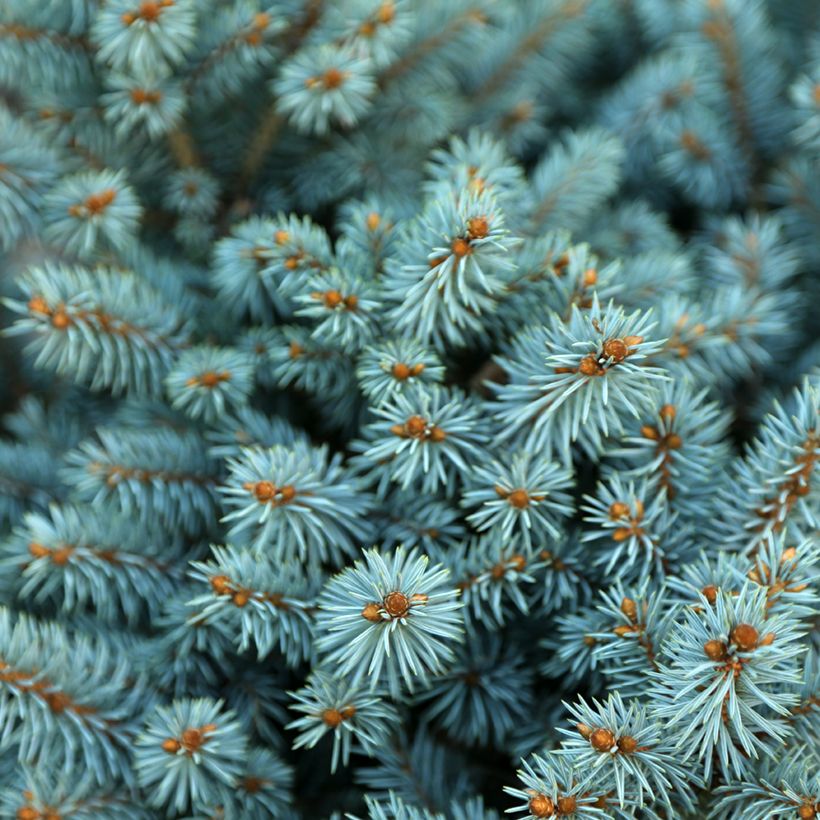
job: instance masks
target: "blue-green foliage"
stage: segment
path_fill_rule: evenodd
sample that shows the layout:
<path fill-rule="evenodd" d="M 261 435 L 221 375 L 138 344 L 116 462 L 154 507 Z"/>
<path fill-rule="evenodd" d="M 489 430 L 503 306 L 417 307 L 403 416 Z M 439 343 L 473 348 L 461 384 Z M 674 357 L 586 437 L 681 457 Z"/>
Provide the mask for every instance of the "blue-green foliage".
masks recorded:
<path fill-rule="evenodd" d="M 811 0 L 0 0 L 0 816 L 23 820 L 344 820 L 498 820 L 507 811 L 527 819 L 756 820 L 820 816 L 820 416 L 820 278 L 820 30 Z"/>

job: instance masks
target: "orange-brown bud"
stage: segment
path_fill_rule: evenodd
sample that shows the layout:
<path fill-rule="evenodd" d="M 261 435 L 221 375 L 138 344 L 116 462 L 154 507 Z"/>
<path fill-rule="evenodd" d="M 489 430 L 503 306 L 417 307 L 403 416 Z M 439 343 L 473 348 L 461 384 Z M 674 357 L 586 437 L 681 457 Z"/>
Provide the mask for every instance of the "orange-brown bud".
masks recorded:
<path fill-rule="evenodd" d="M 53 326 L 59 330 L 64 330 L 70 326 L 71 320 L 65 310 L 60 308 L 55 311 L 51 320 Z"/>
<path fill-rule="evenodd" d="M 759 634 L 757 629 L 753 625 L 742 623 L 734 627 L 731 634 L 731 640 L 741 651 L 752 651 L 758 644 Z"/>
<path fill-rule="evenodd" d="M 321 716 L 324 723 L 331 728 L 336 728 L 343 722 L 344 717 L 340 711 L 334 708 L 330 709 L 327 709 L 323 711 Z"/>
<path fill-rule="evenodd" d="M 679 449 L 682 445 L 682 440 L 681 436 L 676 433 L 671 433 L 666 437 L 665 442 L 667 449 Z"/>
<path fill-rule="evenodd" d="M 628 354 L 628 348 L 625 342 L 621 339 L 616 338 L 604 341 L 603 352 L 607 358 L 612 358 L 616 363 L 624 360 Z"/>
<path fill-rule="evenodd" d="M 596 357 L 592 355 L 588 355 L 583 357 L 578 366 L 578 371 L 585 376 L 592 376 L 598 374 L 599 368 Z"/>
<path fill-rule="evenodd" d="M 437 426 L 433 426 L 429 432 L 429 440 L 435 443 L 440 443 L 446 439 L 447 435 L 445 431 L 441 428 Z"/>
<path fill-rule="evenodd" d="M 659 413 L 660 417 L 668 421 L 673 420 L 676 416 L 676 407 L 671 404 L 664 404 L 660 409 Z"/>
<path fill-rule="evenodd" d="M 516 509 L 525 509 L 529 504 L 530 499 L 528 493 L 523 489 L 515 489 L 507 496 L 507 500 L 510 505 Z"/>
<path fill-rule="evenodd" d="M 385 596 L 383 603 L 385 611 L 392 617 L 397 618 L 403 617 L 409 612 L 410 606 L 410 602 L 407 596 L 402 591 L 394 591 Z"/>
<path fill-rule="evenodd" d="M 589 739 L 591 745 L 597 752 L 608 752 L 615 744 L 615 738 L 612 732 L 606 728 L 600 728 L 593 731 Z"/>
<path fill-rule="evenodd" d="M 471 218 L 468 222 L 468 233 L 471 239 L 480 239 L 484 238 L 488 235 L 490 230 L 489 223 L 485 216 Z"/>
<path fill-rule="evenodd" d="M 573 796 L 563 796 L 558 799 L 557 806 L 559 815 L 566 816 L 574 814 L 577 808 L 577 799 Z"/>
<path fill-rule="evenodd" d="M 617 742 L 617 745 L 621 753 L 626 754 L 632 754 L 637 750 L 638 746 L 636 739 L 628 734 L 619 738 Z"/>
<path fill-rule="evenodd" d="M 374 603 L 369 603 L 361 610 L 361 616 L 372 623 L 377 623 L 382 620 L 379 606 Z"/>
<path fill-rule="evenodd" d="M 617 501 L 611 504 L 609 508 L 609 515 L 612 520 L 617 520 L 629 516 L 630 510 L 629 505 L 623 502 Z"/>
<path fill-rule="evenodd" d="M 50 555 L 51 550 L 45 546 L 37 542 L 30 542 L 28 548 L 31 555 L 35 558 L 41 558 Z"/>
<path fill-rule="evenodd" d="M 345 79 L 345 73 L 338 68 L 332 67 L 325 71 L 322 77 L 322 82 L 326 89 L 335 89 L 341 86 Z"/>
<path fill-rule="evenodd" d="M 276 493 L 276 487 L 271 481 L 260 481 L 252 485 L 252 491 L 257 500 L 262 503 L 272 500 Z"/>
<path fill-rule="evenodd" d="M 217 595 L 226 595 L 232 593 L 231 580 L 227 575 L 217 575 L 210 578 L 210 584 Z"/>
<path fill-rule="evenodd" d="M 164 741 L 161 745 L 163 751 L 169 754 L 176 754 L 180 750 L 181 746 L 180 742 L 174 738 L 169 738 Z"/>
<path fill-rule="evenodd" d="M 715 639 L 706 642 L 703 647 L 705 655 L 712 661 L 721 661 L 725 659 L 727 650 L 726 644 L 722 641 Z"/>
<path fill-rule="evenodd" d="M 553 801 L 545 795 L 541 794 L 535 794 L 530 800 L 528 804 L 528 809 L 531 815 L 537 818 L 549 818 L 553 816 L 555 812 L 555 807 Z"/>
<path fill-rule="evenodd" d="M 203 731 L 198 728 L 190 727 L 183 731 L 181 739 L 182 745 L 188 753 L 198 750 L 205 740 Z"/>
<path fill-rule="evenodd" d="M 407 434 L 413 437 L 420 437 L 425 433 L 427 425 L 427 420 L 420 416 L 412 416 L 405 422 L 405 427 Z"/>
<path fill-rule="evenodd" d="M 456 257 L 462 258 L 471 253 L 471 247 L 468 241 L 460 237 L 453 240 L 451 247 L 452 252 Z"/>
<path fill-rule="evenodd" d="M 624 597 L 621 603 L 621 612 L 628 617 L 634 623 L 637 619 L 638 610 L 636 601 L 628 597 Z"/>
<path fill-rule="evenodd" d="M 387 0 L 382 3 L 377 12 L 377 18 L 380 23 L 386 25 L 393 21 L 395 17 L 395 7 L 392 0 Z"/>

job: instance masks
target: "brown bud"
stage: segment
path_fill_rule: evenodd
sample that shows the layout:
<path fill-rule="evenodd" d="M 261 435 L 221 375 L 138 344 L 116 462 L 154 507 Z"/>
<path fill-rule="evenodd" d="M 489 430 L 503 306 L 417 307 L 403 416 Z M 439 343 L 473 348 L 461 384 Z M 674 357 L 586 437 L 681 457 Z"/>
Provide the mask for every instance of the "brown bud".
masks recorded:
<path fill-rule="evenodd" d="M 231 585 L 231 579 L 225 575 L 217 575 L 210 578 L 210 583 L 215 593 L 221 595 L 231 594 L 232 590 Z"/>
<path fill-rule="evenodd" d="M 401 381 L 406 380 L 410 375 L 410 369 L 405 363 L 398 362 L 393 365 L 391 372 L 393 377 Z"/>
<path fill-rule="evenodd" d="M 29 312 L 47 315 L 51 314 L 51 310 L 45 300 L 40 296 L 34 296 L 28 303 Z"/>
<path fill-rule="evenodd" d="M 616 501 L 611 504 L 609 508 L 609 515 L 612 520 L 619 520 L 617 519 L 628 517 L 630 510 L 629 506 L 625 502 Z"/>
<path fill-rule="evenodd" d="M 634 737 L 627 735 L 618 738 L 617 745 L 621 753 L 626 754 L 632 754 L 637 750 L 638 746 L 637 742 Z"/>
<path fill-rule="evenodd" d="M 41 558 L 50 555 L 51 551 L 49 548 L 37 542 L 30 542 L 28 548 L 31 555 L 35 558 Z"/>
<path fill-rule="evenodd" d="M 725 659 L 727 650 L 726 644 L 720 640 L 714 639 L 706 642 L 703 647 L 705 655 L 712 661 L 721 661 Z"/>
<path fill-rule="evenodd" d="M 773 632 L 769 632 L 764 635 L 759 641 L 758 646 L 768 646 L 772 644 L 776 638 L 776 634 Z"/>
<path fill-rule="evenodd" d="M 597 752 L 608 752 L 615 744 L 615 738 L 613 734 L 609 729 L 604 728 L 600 728 L 593 731 L 589 739 L 591 745 Z"/>
<path fill-rule="evenodd" d="M 573 796 L 565 796 L 558 799 L 557 804 L 559 814 L 564 816 L 573 814 L 576 810 L 577 806 L 577 799 Z"/>
<path fill-rule="evenodd" d="M 667 436 L 665 440 L 665 444 L 668 449 L 679 449 L 682 445 L 682 440 L 681 436 L 676 433 L 672 433 Z"/>
<path fill-rule="evenodd" d="M 797 809 L 798 817 L 802 820 L 813 820 L 817 815 L 817 809 L 813 805 L 804 803 Z"/>
<path fill-rule="evenodd" d="M 427 420 L 420 416 L 411 416 L 405 423 L 406 433 L 412 437 L 420 437 L 425 433 L 427 425 Z"/>
<path fill-rule="evenodd" d="M 626 344 L 623 340 L 615 338 L 605 341 L 603 347 L 603 353 L 607 358 L 611 358 L 616 362 L 624 361 L 628 354 L 628 348 Z"/>
<path fill-rule="evenodd" d="M 257 500 L 264 503 L 271 500 L 276 495 L 276 487 L 271 481 L 260 481 L 253 485 L 252 484 L 253 493 Z"/>
<path fill-rule="evenodd" d="M 529 504 L 529 496 L 525 489 L 515 489 L 506 497 L 509 504 L 515 508 L 520 510 L 526 508 Z"/>
<path fill-rule="evenodd" d="M 535 794 L 530 800 L 528 804 L 528 809 L 531 815 L 537 818 L 548 818 L 553 816 L 555 809 L 553 801 L 545 795 L 541 794 Z"/>
<path fill-rule="evenodd" d="M 673 420 L 676 416 L 676 407 L 671 404 L 664 404 L 660 409 L 659 414 L 661 418 L 668 421 Z"/>
<path fill-rule="evenodd" d="M 343 300 L 342 294 L 337 290 L 332 289 L 320 294 L 315 294 L 320 298 L 321 298 L 325 306 L 330 309 L 337 307 Z"/>
<path fill-rule="evenodd" d="M 71 324 L 71 320 L 67 313 L 62 309 L 58 309 L 54 313 L 51 320 L 53 326 L 59 330 L 64 330 Z"/>
<path fill-rule="evenodd" d="M 382 620 L 379 606 L 374 603 L 368 603 L 361 612 L 362 617 L 373 623 L 377 623 Z"/>
<path fill-rule="evenodd" d="M 407 596 L 402 591 L 394 591 L 385 596 L 383 603 L 385 611 L 392 617 L 397 618 L 403 617 L 409 612 L 410 606 L 410 602 Z"/>
<path fill-rule="evenodd" d="M 471 247 L 469 243 L 466 239 L 460 237 L 453 240 L 451 247 L 452 252 L 456 257 L 462 258 L 471 253 Z"/>
<path fill-rule="evenodd" d="M 481 216 L 471 218 L 468 222 L 468 232 L 471 239 L 479 239 L 484 238 L 488 235 L 490 230 L 489 223 L 486 217 Z"/>
<path fill-rule="evenodd" d="M 259 792 L 267 782 L 261 778 L 253 776 L 246 776 L 239 781 L 239 787 L 246 792 L 250 794 L 255 794 Z"/>
<path fill-rule="evenodd" d="M 380 23 L 386 25 L 393 21 L 395 14 L 395 7 L 392 0 L 386 0 L 380 7 L 377 13 L 377 17 Z"/>
<path fill-rule="evenodd" d="M 340 711 L 334 708 L 330 709 L 325 709 L 321 715 L 323 722 L 328 726 L 332 728 L 338 727 L 343 722 L 344 717 Z"/>
<path fill-rule="evenodd" d="M 598 374 L 599 368 L 596 357 L 592 355 L 588 355 L 583 357 L 578 366 L 578 370 L 582 375 L 591 376 Z"/>
<path fill-rule="evenodd" d="M 635 622 L 637 619 L 637 604 L 634 600 L 627 597 L 624 597 L 621 603 L 621 612 L 628 617 L 630 621 Z"/>
<path fill-rule="evenodd" d="M 583 738 L 589 740 L 590 736 L 592 735 L 593 731 L 588 725 L 581 723 L 576 724 L 576 728 Z"/>
<path fill-rule="evenodd" d="M 186 752 L 195 752 L 205 741 L 204 732 L 191 726 L 182 733 L 182 744 Z"/>
<path fill-rule="evenodd" d="M 173 738 L 169 738 L 164 741 L 161 746 L 164 751 L 169 754 L 176 754 L 181 747 L 180 743 L 177 739 Z"/>
<path fill-rule="evenodd" d="M 649 439 L 653 440 L 657 440 L 661 437 L 658 431 L 655 427 L 648 425 L 643 425 L 640 431 L 642 436 Z"/>
<path fill-rule="evenodd" d="M 759 634 L 757 629 L 752 625 L 743 623 L 738 625 L 732 630 L 731 637 L 732 642 L 742 651 L 752 651 L 758 644 Z"/>
<path fill-rule="evenodd" d="M 366 218 L 366 222 L 367 228 L 371 231 L 375 231 L 379 227 L 381 220 L 380 215 L 375 212 L 370 212 Z"/>
<path fill-rule="evenodd" d="M 445 440 L 447 436 L 446 432 L 441 428 L 437 426 L 433 426 L 429 432 L 429 440 L 435 443 L 439 443 Z"/>
<path fill-rule="evenodd" d="M 343 84 L 346 74 L 339 69 L 334 67 L 331 67 L 325 71 L 322 77 L 322 81 L 326 89 L 334 89 L 339 87 Z"/>
<path fill-rule="evenodd" d="M 594 268 L 590 268 L 585 271 L 583 281 L 584 286 L 589 287 L 594 286 L 597 282 L 598 277 L 597 272 Z"/>
<path fill-rule="evenodd" d="M 701 592 L 708 602 L 713 605 L 716 601 L 717 597 L 718 589 L 715 585 L 708 585 L 702 588 Z"/>

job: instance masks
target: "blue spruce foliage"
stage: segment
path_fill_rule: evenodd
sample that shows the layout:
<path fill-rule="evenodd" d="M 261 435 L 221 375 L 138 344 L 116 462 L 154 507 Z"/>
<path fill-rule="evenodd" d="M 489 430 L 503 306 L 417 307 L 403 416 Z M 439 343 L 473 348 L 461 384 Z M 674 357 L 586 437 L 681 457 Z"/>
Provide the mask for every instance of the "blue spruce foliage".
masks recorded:
<path fill-rule="evenodd" d="M 817 0 L 0 0 L 0 817 L 15 820 L 478 820 L 776 820 L 820 818 L 820 64 Z"/>

